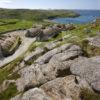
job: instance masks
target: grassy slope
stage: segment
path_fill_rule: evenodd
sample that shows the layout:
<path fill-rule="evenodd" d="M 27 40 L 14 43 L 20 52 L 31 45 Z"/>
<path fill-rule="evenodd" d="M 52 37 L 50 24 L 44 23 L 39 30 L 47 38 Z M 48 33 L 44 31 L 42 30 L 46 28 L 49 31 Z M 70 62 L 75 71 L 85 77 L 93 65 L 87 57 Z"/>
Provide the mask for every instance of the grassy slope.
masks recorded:
<path fill-rule="evenodd" d="M 43 20 L 45 19 L 59 17 L 74 17 L 79 15 L 73 12 L 74 11 L 60 10 L 52 10 L 54 11 L 48 10 L 30 10 L 24 9 L 26 10 L 20 9 L 21 10 L 14 9 L 16 10 L 6 9 L 0 9 L 0 33 L 6 33 L 4 32 L 20 29 L 26 29 L 32 27 L 32 24 L 36 23 L 49 24 L 49 22 L 44 22 Z"/>
<path fill-rule="evenodd" d="M 5 25 L 2 25 L 0 26 L 0 32 L 1 34 L 7 32 L 7 31 L 17 30 L 17 29 L 26 29 L 26 28 L 30 28 L 32 26 L 32 22 L 31 21 L 25 21 L 25 20 L 18 20 L 15 22 L 15 19 L 12 19 L 12 22 L 14 20 L 15 23 L 10 23 Z M 11 20 L 11 19 L 8 19 L 8 21 Z M 5 19 L 1 19 L 1 20 L 5 20 Z M 8 22 L 7 23 L 8 23 Z"/>
<path fill-rule="evenodd" d="M 64 10 L 34 10 L 20 9 L 11 9 L 13 10 L 9 9 L 0 9 L 0 19 L 4 18 L 8 18 L 9 20 L 9 18 L 13 19 L 17 19 L 32 20 L 36 20 L 37 21 L 50 18 L 61 17 L 73 17 L 78 16 L 78 14 L 72 11 Z"/>
<path fill-rule="evenodd" d="M 0 94 L 0 100 L 10 100 L 11 98 L 12 97 L 18 94 L 18 92 L 15 84 L 10 84 L 8 88 L 4 91 L 1 93 Z"/>

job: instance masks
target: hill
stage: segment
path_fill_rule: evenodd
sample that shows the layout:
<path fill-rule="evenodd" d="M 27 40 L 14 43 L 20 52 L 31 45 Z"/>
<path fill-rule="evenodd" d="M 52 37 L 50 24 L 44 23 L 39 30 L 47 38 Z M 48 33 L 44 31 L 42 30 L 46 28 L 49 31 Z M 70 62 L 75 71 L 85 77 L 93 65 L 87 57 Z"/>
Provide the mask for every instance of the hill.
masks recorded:
<path fill-rule="evenodd" d="M 80 15 L 72 11 L 64 10 L 35 10 L 21 9 L 0 9 L 0 19 L 4 18 L 8 18 L 9 20 L 9 18 L 18 19 L 33 20 L 39 20 L 37 21 L 50 18 L 61 17 L 75 17 Z"/>
<path fill-rule="evenodd" d="M 42 21 L 42 24 L 48 24 L 51 22 L 44 22 L 44 19 L 49 19 L 57 17 L 75 17 L 80 15 L 72 11 L 64 10 L 36 10 L 20 9 L 0 9 L 0 33 L 2 34 L 9 31 L 21 29 L 26 29 L 32 27 L 32 25 L 36 23 L 41 23 Z"/>

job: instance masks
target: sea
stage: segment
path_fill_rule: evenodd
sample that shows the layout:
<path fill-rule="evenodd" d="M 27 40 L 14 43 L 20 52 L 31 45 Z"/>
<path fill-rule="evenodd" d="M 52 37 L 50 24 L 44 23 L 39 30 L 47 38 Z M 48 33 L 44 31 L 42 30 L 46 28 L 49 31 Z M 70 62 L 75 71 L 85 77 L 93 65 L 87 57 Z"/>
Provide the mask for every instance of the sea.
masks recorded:
<path fill-rule="evenodd" d="M 90 23 L 94 21 L 95 21 L 96 18 L 100 18 L 100 10 L 74 10 L 75 12 L 80 14 L 80 16 L 78 17 L 72 18 L 66 17 L 68 18 L 56 18 L 52 20 L 53 22 L 65 24 L 70 23 L 79 24 L 83 24 Z"/>

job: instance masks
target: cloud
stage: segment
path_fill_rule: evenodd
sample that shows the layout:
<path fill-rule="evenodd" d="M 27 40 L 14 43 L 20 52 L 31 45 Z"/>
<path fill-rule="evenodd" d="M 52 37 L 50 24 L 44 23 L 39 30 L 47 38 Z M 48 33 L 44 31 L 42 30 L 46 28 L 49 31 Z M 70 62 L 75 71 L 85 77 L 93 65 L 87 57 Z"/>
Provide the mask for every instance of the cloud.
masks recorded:
<path fill-rule="evenodd" d="M 0 0 L 0 4 L 5 4 L 12 3 L 14 1 L 12 0 Z"/>

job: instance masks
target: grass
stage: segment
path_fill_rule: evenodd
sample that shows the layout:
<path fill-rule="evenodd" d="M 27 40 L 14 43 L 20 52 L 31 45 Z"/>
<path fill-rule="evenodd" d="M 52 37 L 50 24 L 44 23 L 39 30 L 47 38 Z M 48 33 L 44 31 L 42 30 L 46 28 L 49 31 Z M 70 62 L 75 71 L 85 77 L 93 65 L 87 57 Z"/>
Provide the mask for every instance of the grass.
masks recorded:
<path fill-rule="evenodd" d="M 0 100 L 10 100 L 12 96 L 13 97 L 16 96 L 18 93 L 17 88 L 15 84 L 11 83 L 8 88 L 4 91 L 0 93 Z"/>
<path fill-rule="evenodd" d="M 0 70 L 0 83 L 1 85 L 3 81 L 12 77 L 15 79 L 16 79 L 17 74 L 14 74 L 16 76 L 13 76 L 13 73 L 11 76 L 9 76 L 12 72 L 15 67 L 22 61 L 23 57 L 19 57 L 17 58 L 13 61 L 7 65 L 3 67 L 5 68 L 1 69 Z"/>
<path fill-rule="evenodd" d="M 96 93 L 88 89 L 82 89 L 80 94 L 80 98 L 83 100 L 100 100 L 100 94 L 96 94 Z"/>
<path fill-rule="evenodd" d="M 30 28 L 32 26 L 33 22 L 32 21 L 28 21 L 24 20 L 13 19 L 12 20 L 12 22 L 15 22 L 15 20 L 17 20 L 16 23 L 12 23 L 14 24 L 10 23 L 9 22 L 9 21 L 10 20 L 12 19 L 10 19 L 9 18 L 7 23 L 7 21 L 6 21 L 6 25 L 0 25 L 0 34 L 4 34 L 3 33 L 15 30 L 24 29 Z M 7 19 L 1 19 L 0 20 L 7 20 Z"/>
<path fill-rule="evenodd" d="M 55 40 L 63 38 L 64 36 L 68 36 L 64 41 L 67 43 L 72 43 L 78 45 L 82 48 L 85 53 L 87 53 L 86 56 L 87 54 L 90 58 L 90 56 L 99 55 L 100 54 L 99 50 L 100 52 L 100 48 L 94 47 L 93 46 L 91 47 L 87 45 L 89 43 L 84 43 L 84 40 L 89 37 L 92 37 L 98 35 L 96 33 L 100 31 L 100 26 L 99 25 L 93 28 L 91 28 L 91 24 L 83 24 L 85 25 L 81 24 L 83 25 L 78 24 L 77 26 L 76 24 L 76 29 L 68 31 L 64 31 L 61 33 L 55 38 L 54 38 L 50 40 L 54 40 L 57 39 Z"/>
<path fill-rule="evenodd" d="M 0 19 L 0 26 L 2 26 L 11 24 L 15 24 L 19 21 L 16 19 Z"/>
<path fill-rule="evenodd" d="M 43 47 L 45 44 L 49 42 L 39 42 L 39 41 L 34 42 L 29 47 L 28 50 L 30 52 L 34 51 L 34 50 L 36 47 Z M 50 41 L 49 41 L 50 42 Z"/>
<path fill-rule="evenodd" d="M 8 75 L 7 79 L 10 80 L 16 80 L 21 77 L 20 76 L 18 73 L 19 72 L 14 72 L 13 74 L 9 75 Z"/>
<path fill-rule="evenodd" d="M 100 47 L 99 47 L 88 45 L 88 43 L 84 45 L 83 44 L 83 50 L 87 52 L 88 56 L 89 57 L 96 56 L 100 55 Z M 84 42 L 82 43 L 84 44 Z"/>
<path fill-rule="evenodd" d="M 51 22 L 39 21 L 38 22 L 33 20 L 26 20 L 14 19 L 0 19 L 0 25 L 1 23 L 0 28 L 0 35 L 1 35 L 7 32 L 19 30 L 27 29 L 31 28 L 33 24 L 42 24 L 46 26 L 51 25 L 49 24 L 53 24 Z M 5 20 L 5 24 L 3 26 L 2 24 Z M 11 20 L 11 22 L 9 21 Z M 8 21 L 8 22 L 7 23 L 7 21 Z"/>
<path fill-rule="evenodd" d="M 1 14 L 0 18 L 6 18 L 17 19 L 32 20 L 39 21 L 45 19 L 49 19 L 57 17 L 75 17 L 79 16 L 79 14 L 73 11 L 67 10 L 35 10 L 21 9 L 0 9 L 0 16 Z"/>
<path fill-rule="evenodd" d="M 28 49 L 29 52 L 31 52 L 37 47 L 36 42 L 33 42 Z"/>
<path fill-rule="evenodd" d="M 64 10 L 36 10 L 20 9 L 0 9 L 0 34 L 2 34 L 10 31 L 22 29 L 27 29 L 31 27 L 32 27 L 33 24 L 40 24 L 49 25 L 53 23 L 49 21 L 50 22 L 45 21 L 46 19 L 50 19 L 58 17 L 76 17 L 80 15 L 72 11 Z"/>

